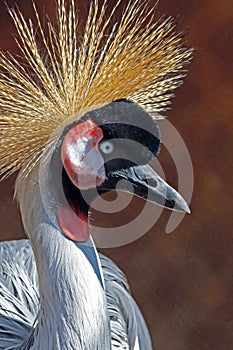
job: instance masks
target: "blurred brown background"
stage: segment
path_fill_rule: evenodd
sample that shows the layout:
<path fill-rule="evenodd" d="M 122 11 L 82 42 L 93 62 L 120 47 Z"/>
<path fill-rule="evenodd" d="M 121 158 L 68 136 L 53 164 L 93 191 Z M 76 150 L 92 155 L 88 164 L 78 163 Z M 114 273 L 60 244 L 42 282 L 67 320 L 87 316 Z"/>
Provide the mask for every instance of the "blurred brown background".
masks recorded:
<path fill-rule="evenodd" d="M 166 113 L 170 120 L 182 136 L 190 152 L 194 169 L 195 183 L 194 192 L 191 204 L 192 214 L 185 218 L 175 232 L 169 235 L 164 233 L 170 212 L 164 211 L 156 225 L 143 237 L 130 245 L 102 251 L 114 259 L 127 275 L 134 295 L 145 316 L 152 336 L 155 350 L 195 350 L 199 349 L 218 350 L 233 350 L 233 248 L 232 219 L 233 215 L 232 160 L 233 142 L 232 95 L 232 26 L 233 12 L 231 0 L 207 0 L 203 1 L 161 0 L 158 7 L 158 12 L 174 16 L 179 18 L 178 29 L 188 29 L 189 33 L 188 38 L 189 44 L 197 50 L 184 85 L 176 93 L 176 97 L 173 101 L 172 110 Z M 0 214 L 1 240 L 12 238 L 22 238 L 23 234 L 16 206 L 11 202 L 14 177 L 0 183 Z M 16 52 L 16 47 L 12 35 L 15 31 L 2 0 L 0 4 L 0 49 Z M 168 182 L 176 187 L 176 171 L 171 159 L 164 149 L 158 158 L 163 166 Z M 31 0 L 7 0 L 8 5 L 17 3 L 27 17 L 32 14 Z M 53 16 L 54 2 L 49 0 L 35 0 L 39 10 Z M 142 201 L 135 200 L 127 210 L 125 215 L 129 215 Z M 107 217 L 93 213 L 98 223 Z M 84 9 L 88 4 L 87 0 L 81 7 L 80 15 L 87 13 Z M 109 0 L 110 5 L 115 2 Z"/>

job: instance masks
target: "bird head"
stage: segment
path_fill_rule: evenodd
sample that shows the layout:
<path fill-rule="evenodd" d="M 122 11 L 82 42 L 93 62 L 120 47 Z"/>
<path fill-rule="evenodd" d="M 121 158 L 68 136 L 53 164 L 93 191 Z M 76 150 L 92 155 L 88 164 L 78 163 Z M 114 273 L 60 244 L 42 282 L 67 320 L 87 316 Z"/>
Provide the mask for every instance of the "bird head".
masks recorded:
<path fill-rule="evenodd" d="M 78 35 L 78 22 L 77 11 L 74 1 L 57 0 L 57 20 L 55 24 L 48 20 L 47 36 L 35 6 L 36 31 L 31 20 L 27 21 L 18 9 L 8 9 L 18 32 L 17 43 L 21 52 L 22 61 L 4 53 L 0 53 L 0 124 L 1 144 L 0 174 L 3 179 L 20 169 L 16 184 L 16 194 L 21 202 L 27 190 L 27 180 L 32 185 L 48 176 L 55 192 L 47 191 L 49 186 L 45 187 L 46 197 L 50 196 L 49 207 L 56 207 L 56 217 L 62 231 L 68 238 L 78 242 L 87 242 L 90 233 L 88 228 L 87 215 L 90 203 L 99 195 L 116 188 L 140 196 L 165 207 L 188 212 L 188 206 L 179 194 L 167 184 L 147 163 L 159 154 L 160 136 L 156 120 L 167 107 L 172 96 L 172 91 L 181 84 L 184 73 L 184 66 L 189 63 L 192 55 L 192 49 L 188 49 L 182 40 L 182 35 L 176 33 L 174 21 L 170 18 L 155 19 L 154 8 L 139 0 L 129 1 L 118 22 L 114 21 L 122 1 L 107 13 L 107 0 L 100 7 L 99 0 L 92 0 L 83 35 Z M 56 166 L 61 170 L 60 179 L 63 196 L 55 204 L 58 176 L 54 170 Z M 40 169 L 43 176 L 36 176 L 32 179 L 35 169 Z M 75 227 L 78 219 L 81 227 L 78 233 Z M 43 169 L 51 169 L 53 164 L 53 171 L 47 175 Z M 89 201 L 79 200 L 83 195 L 87 196 Z M 39 45 L 36 37 L 40 35 L 41 39 Z"/>
<path fill-rule="evenodd" d="M 170 186 L 166 183 L 148 163 L 156 157 L 160 148 L 160 133 L 157 124 L 148 113 L 135 103 L 119 100 L 87 113 L 79 121 L 67 127 L 57 145 L 62 165 L 62 179 L 65 203 L 60 203 L 57 214 L 59 223 L 62 230 L 70 239 L 80 242 L 89 240 L 90 231 L 87 218 L 90 204 L 97 196 L 114 189 L 134 194 L 164 207 L 178 211 L 189 212 L 188 206 L 184 199 Z"/>

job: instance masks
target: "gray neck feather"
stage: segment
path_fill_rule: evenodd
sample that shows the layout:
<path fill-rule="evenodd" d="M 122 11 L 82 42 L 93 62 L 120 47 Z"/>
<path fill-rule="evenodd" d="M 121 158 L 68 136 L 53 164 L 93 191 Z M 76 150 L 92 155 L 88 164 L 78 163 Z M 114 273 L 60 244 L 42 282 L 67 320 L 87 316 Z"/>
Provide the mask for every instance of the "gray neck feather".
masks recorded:
<path fill-rule="evenodd" d="M 57 223 L 50 217 L 56 217 L 52 203 L 50 209 L 44 207 L 38 179 L 38 171 L 34 170 L 27 181 L 20 182 L 17 191 L 23 222 L 26 232 L 30 238 L 36 261 L 39 279 L 40 301 L 40 309 L 35 327 L 32 331 L 30 337 L 19 349 L 24 350 L 29 349 L 42 350 L 77 350 L 110 349 L 110 330 L 104 291 L 90 264 L 81 250 L 61 233 Z"/>

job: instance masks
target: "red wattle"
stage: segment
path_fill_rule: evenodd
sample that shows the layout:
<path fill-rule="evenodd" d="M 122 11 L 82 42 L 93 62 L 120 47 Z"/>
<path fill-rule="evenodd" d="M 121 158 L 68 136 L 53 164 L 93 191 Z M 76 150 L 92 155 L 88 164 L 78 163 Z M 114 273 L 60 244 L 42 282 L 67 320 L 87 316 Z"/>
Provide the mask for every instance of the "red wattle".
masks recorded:
<path fill-rule="evenodd" d="M 90 231 L 88 221 L 88 219 L 83 213 L 79 212 L 75 205 L 72 203 L 68 204 L 67 202 L 66 204 L 62 205 L 58 208 L 57 214 L 58 218 L 58 222 L 64 234 L 70 239 L 77 242 L 85 242 L 89 239 L 90 235 Z"/>

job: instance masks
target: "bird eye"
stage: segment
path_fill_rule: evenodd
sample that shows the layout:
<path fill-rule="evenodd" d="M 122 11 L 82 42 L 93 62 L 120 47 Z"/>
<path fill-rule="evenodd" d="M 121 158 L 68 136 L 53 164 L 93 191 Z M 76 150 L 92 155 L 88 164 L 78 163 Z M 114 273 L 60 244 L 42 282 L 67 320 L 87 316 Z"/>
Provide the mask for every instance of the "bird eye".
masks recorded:
<path fill-rule="evenodd" d="M 113 144 L 109 141 L 105 141 L 101 143 L 100 146 L 100 150 L 105 154 L 109 154 L 113 152 L 114 148 Z"/>

